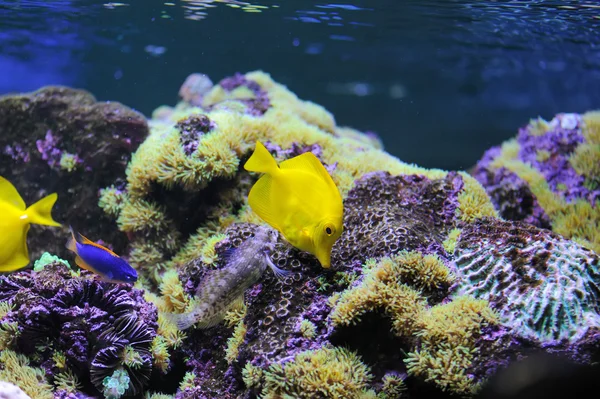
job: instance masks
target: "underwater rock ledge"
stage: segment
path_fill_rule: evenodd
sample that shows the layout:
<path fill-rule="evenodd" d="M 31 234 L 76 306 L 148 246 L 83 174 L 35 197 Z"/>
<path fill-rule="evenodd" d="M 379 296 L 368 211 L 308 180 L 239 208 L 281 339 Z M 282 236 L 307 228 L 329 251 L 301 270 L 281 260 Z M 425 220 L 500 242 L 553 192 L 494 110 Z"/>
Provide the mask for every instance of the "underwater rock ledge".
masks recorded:
<path fill-rule="evenodd" d="M 582 365 L 597 362 L 600 354 L 600 268 L 598 250 L 597 188 L 598 170 L 593 168 L 598 142 L 598 113 L 558 118 L 533 137 L 531 126 L 519 133 L 519 148 L 512 142 L 487 152 L 473 173 L 427 169 L 407 164 L 385 152 L 377 136 L 337 125 L 333 116 L 321 106 L 300 99 L 261 70 L 227 77 L 214 86 L 196 76 L 182 87 L 183 100 L 174 107 L 162 106 L 153 113 L 147 136 L 140 123 L 133 146 L 122 153 L 128 166 L 107 170 L 94 213 L 102 210 L 108 226 L 119 226 L 105 241 L 128 250 L 125 256 L 141 275 L 134 287 L 101 282 L 88 272 L 71 270 L 67 261 L 46 257 L 31 270 L 0 276 L 0 379 L 18 384 L 31 398 L 261 398 L 411 398 L 475 396 L 491 375 L 535 350 L 561 354 Z M 242 168 L 259 139 L 279 162 L 310 151 L 323 163 L 343 196 L 344 232 L 333 248 L 331 269 L 322 269 L 315 257 L 290 246 L 280 235 L 271 256 L 276 266 L 292 273 L 281 279 L 268 272 L 245 293 L 244 303 L 228 310 L 222 322 L 208 329 L 192 328 L 181 332 L 169 320 L 169 313 L 184 313 L 195 306 L 195 289 L 210 272 L 226 266 L 229 252 L 254 236 L 257 226 L 265 224 L 249 208 L 246 196 L 257 178 Z M 43 346 L 31 343 L 44 336 Z M 539 162 L 530 154 L 541 151 Z M 54 177 L 64 185 L 62 173 Z"/>

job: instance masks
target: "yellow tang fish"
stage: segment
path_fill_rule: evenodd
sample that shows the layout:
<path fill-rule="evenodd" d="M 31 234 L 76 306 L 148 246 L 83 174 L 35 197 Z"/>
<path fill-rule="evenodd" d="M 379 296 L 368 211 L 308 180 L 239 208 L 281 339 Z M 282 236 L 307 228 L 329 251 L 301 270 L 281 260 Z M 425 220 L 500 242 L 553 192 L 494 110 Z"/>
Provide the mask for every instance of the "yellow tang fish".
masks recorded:
<path fill-rule="evenodd" d="M 45 225 L 61 227 L 61 225 L 53 220 L 51 214 L 51 210 L 57 199 L 57 193 L 51 194 L 43 198 L 34 204 L 27 208 L 25 203 L 14 186 L 7 180 L 0 175 L 0 272 L 14 271 L 28 265 L 30 261 L 27 246 L 27 235 L 31 223 Z"/>
<path fill-rule="evenodd" d="M 308 152 L 284 161 L 278 166 L 276 161 L 263 144 L 257 141 L 255 151 L 243 167 L 248 171 L 264 173 L 251 189 L 248 198 L 248 202 L 255 213 L 271 226 L 279 231 L 296 248 L 309 252 L 316 256 L 323 268 L 329 268 L 331 264 L 331 254 L 332 246 L 342 233 L 343 227 L 343 204 L 339 190 L 323 165 L 313 153 Z"/>

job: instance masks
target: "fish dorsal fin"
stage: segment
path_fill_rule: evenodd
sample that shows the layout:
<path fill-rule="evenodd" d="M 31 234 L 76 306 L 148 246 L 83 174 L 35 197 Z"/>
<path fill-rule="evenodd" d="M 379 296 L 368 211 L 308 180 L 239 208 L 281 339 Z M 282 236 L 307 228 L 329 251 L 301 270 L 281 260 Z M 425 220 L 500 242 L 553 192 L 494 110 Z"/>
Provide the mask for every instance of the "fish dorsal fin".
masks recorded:
<path fill-rule="evenodd" d="M 273 197 L 271 194 L 273 180 L 270 175 L 263 175 L 255 184 L 250 191 L 248 198 L 248 202 L 254 212 L 266 222 L 274 228 L 280 230 L 279 224 L 280 220 L 274 212 L 277 208 L 276 204 L 273 204 Z"/>
<path fill-rule="evenodd" d="M 249 159 L 245 163 L 244 167 L 247 171 L 271 174 L 273 173 L 277 173 L 278 167 L 276 161 L 266 147 L 259 141 L 257 140 L 254 152 Z"/>
<path fill-rule="evenodd" d="M 299 170 L 319 176 L 331 189 L 339 193 L 338 189 L 331 177 L 319 159 L 311 152 L 307 152 L 292 158 L 284 161 L 280 163 L 280 169 L 294 169 Z"/>
<path fill-rule="evenodd" d="M 26 205 L 24 201 L 13 184 L 6 179 L 0 176 L 0 201 L 3 201 L 15 206 L 20 210 L 26 210 Z"/>
<path fill-rule="evenodd" d="M 80 244 L 89 245 L 99 248 L 107 252 L 113 256 L 115 257 L 119 257 L 118 255 L 109 249 L 88 239 L 88 238 L 79 233 L 73 231 L 75 238 Z"/>

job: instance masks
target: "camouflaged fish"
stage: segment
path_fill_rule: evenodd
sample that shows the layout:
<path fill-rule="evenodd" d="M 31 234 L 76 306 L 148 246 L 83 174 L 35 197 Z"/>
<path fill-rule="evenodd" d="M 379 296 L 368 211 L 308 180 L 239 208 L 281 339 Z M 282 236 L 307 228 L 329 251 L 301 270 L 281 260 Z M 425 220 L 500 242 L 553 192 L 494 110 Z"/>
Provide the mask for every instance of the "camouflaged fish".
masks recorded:
<path fill-rule="evenodd" d="M 243 303 L 243 296 L 246 290 L 258 281 L 267 267 L 271 268 L 277 277 L 282 277 L 290 273 L 275 266 L 269 257 L 269 253 L 273 250 L 276 242 L 277 232 L 265 226 L 260 226 L 256 231 L 254 237 L 249 238 L 237 248 L 231 251 L 226 257 L 226 265 L 221 269 L 209 271 L 200 282 L 195 295 L 197 304 L 191 312 L 180 314 L 170 314 L 171 319 L 179 329 L 184 330 L 195 324 L 198 328 L 209 328 L 223 320 L 226 311 L 238 304 Z"/>

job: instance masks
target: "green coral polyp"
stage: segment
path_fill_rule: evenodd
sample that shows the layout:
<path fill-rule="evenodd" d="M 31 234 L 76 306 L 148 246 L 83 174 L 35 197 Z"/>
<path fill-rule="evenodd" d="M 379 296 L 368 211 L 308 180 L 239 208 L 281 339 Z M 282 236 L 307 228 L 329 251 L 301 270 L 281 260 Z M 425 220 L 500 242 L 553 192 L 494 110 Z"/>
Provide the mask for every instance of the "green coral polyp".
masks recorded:
<path fill-rule="evenodd" d="M 489 307 L 486 300 L 477 300 L 469 296 L 461 296 L 446 304 L 434 306 L 422 315 L 419 321 L 415 335 L 419 337 L 421 342 L 420 348 L 408 354 L 405 362 L 409 374 L 421 376 L 427 381 L 435 384 L 443 390 L 461 394 L 469 394 L 474 392 L 479 384 L 467 375 L 477 350 L 476 341 L 484 327 L 498 323 L 498 316 Z"/>
<path fill-rule="evenodd" d="M 318 350 L 301 352 L 290 361 L 282 365 L 278 363 L 272 364 L 264 374 L 264 388 L 261 395 L 265 398 L 292 397 L 301 399 L 318 397 L 339 398 L 348 398 L 357 397 L 367 386 L 372 377 L 368 368 L 355 353 L 343 348 L 336 347 L 332 348 L 327 347 Z"/>
<path fill-rule="evenodd" d="M 67 153 L 63 153 L 60 158 L 59 163 L 60 168 L 67 171 L 67 172 L 71 172 L 75 170 L 78 166 L 79 162 L 78 157 L 74 154 Z"/>

